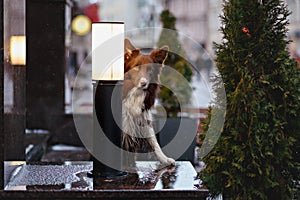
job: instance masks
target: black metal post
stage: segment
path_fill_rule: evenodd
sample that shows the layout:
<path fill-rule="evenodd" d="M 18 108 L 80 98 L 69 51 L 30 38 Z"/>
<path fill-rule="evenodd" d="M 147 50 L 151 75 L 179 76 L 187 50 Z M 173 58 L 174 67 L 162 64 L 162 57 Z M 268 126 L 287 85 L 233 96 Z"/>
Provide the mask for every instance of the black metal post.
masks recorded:
<path fill-rule="evenodd" d="M 115 147 L 121 148 L 121 141 L 122 131 L 120 127 L 122 118 L 122 92 L 123 84 L 119 81 L 104 81 L 100 80 L 93 84 L 94 98 L 94 111 L 93 150 L 94 155 L 99 155 L 100 150 L 102 155 L 104 154 L 105 159 L 109 159 L 111 166 L 106 165 L 100 161 L 94 156 L 92 156 L 93 164 L 93 177 L 103 177 L 112 178 L 118 176 L 124 175 L 127 173 L 117 170 L 121 168 L 122 162 L 121 151 L 115 151 L 114 148 Z M 111 143 L 107 142 L 104 137 L 108 138 Z M 101 131 L 105 134 L 98 137 Z M 112 105 L 114 109 L 114 115 L 112 109 Z M 100 127 L 102 130 L 99 130 Z"/>

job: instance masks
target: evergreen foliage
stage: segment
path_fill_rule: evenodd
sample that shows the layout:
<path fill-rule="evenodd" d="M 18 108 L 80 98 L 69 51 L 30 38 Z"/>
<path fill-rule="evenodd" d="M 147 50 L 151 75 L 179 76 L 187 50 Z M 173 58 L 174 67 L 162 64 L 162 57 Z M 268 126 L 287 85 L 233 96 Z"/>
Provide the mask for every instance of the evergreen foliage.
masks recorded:
<path fill-rule="evenodd" d="M 224 0 L 224 14 L 221 18 L 223 25 L 221 29 L 223 36 L 222 44 L 215 44 L 217 57 L 216 64 L 225 85 L 227 103 L 225 123 L 220 137 L 215 147 L 204 160 L 207 166 L 205 170 L 201 172 L 200 177 L 213 195 L 222 194 L 230 199 L 296 199 L 296 192 L 299 196 L 300 165 L 300 73 L 294 60 L 290 58 L 287 48 L 288 41 L 286 38 L 289 12 L 282 0 Z"/>
<path fill-rule="evenodd" d="M 193 73 L 191 67 L 187 61 L 182 57 L 185 53 L 182 47 L 178 38 L 178 34 L 175 27 L 176 19 L 174 15 L 168 10 L 163 10 L 160 16 L 160 20 L 162 23 L 164 28 L 162 31 L 157 45 L 160 47 L 168 44 L 170 51 L 166 60 L 165 63 L 166 66 L 171 67 L 181 74 L 186 80 L 190 82 L 192 78 Z M 178 112 L 180 111 L 180 105 L 177 98 L 180 98 L 182 103 L 186 104 L 190 103 L 190 98 L 192 93 L 192 89 L 188 88 L 179 81 L 181 80 L 176 80 L 176 77 L 169 76 L 168 70 L 163 70 L 160 77 L 161 81 L 166 85 L 172 86 L 176 88 L 177 94 L 181 96 L 176 96 L 168 87 L 162 86 L 159 94 L 159 98 L 169 117 L 176 117 Z"/>

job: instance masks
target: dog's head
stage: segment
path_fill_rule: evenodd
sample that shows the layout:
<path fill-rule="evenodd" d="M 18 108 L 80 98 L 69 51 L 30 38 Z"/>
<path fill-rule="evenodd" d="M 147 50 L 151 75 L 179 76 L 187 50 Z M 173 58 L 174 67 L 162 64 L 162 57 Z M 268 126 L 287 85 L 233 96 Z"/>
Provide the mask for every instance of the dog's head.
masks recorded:
<path fill-rule="evenodd" d="M 169 48 L 166 45 L 158 49 L 150 51 L 150 54 L 142 54 L 139 49 L 135 48 L 128 39 L 125 39 L 124 71 L 125 73 L 124 78 L 126 83 L 130 81 L 132 86 L 137 87 L 143 89 L 147 89 L 150 83 L 159 83 L 159 76 L 163 63 L 167 56 Z"/>

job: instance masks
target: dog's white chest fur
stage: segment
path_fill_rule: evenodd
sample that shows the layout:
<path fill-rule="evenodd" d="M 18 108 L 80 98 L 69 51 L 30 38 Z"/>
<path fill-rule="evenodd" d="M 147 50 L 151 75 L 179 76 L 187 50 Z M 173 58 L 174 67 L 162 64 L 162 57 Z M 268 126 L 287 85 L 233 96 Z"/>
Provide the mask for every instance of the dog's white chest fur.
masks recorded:
<path fill-rule="evenodd" d="M 144 100 L 146 95 L 144 91 L 138 88 L 132 88 L 126 98 L 123 99 L 122 106 L 122 127 L 124 134 L 129 136 L 130 139 L 129 142 L 133 141 L 132 145 L 139 141 L 138 138 L 145 138 L 153 149 L 156 156 L 163 166 L 171 165 L 175 165 L 175 160 L 166 156 L 162 151 L 157 141 L 152 125 L 152 119 L 151 110 L 144 110 Z"/>
<path fill-rule="evenodd" d="M 135 87 L 135 88 L 131 89 L 126 98 L 124 98 L 122 104 L 123 104 L 122 109 L 122 130 L 127 134 L 133 136 L 137 138 L 147 138 L 152 136 L 152 132 L 149 136 L 149 126 L 151 126 L 152 118 L 150 110 L 145 110 L 144 107 L 145 92 L 141 89 Z"/>

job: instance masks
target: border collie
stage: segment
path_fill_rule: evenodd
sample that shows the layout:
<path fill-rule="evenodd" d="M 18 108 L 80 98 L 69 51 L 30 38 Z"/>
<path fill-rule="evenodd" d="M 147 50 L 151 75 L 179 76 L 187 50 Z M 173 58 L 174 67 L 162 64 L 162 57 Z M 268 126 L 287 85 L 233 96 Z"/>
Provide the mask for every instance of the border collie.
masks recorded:
<path fill-rule="evenodd" d="M 122 127 L 123 131 L 122 146 L 126 151 L 134 153 L 139 153 L 137 152 L 146 153 L 152 151 L 163 166 L 173 165 L 175 164 L 175 160 L 166 156 L 162 151 L 157 141 L 153 127 L 151 109 L 159 92 L 160 83 L 159 76 L 165 60 L 168 54 L 169 48 L 166 46 L 152 51 L 146 55 L 141 53 L 140 50 L 135 48 L 128 39 L 125 39 L 125 53 L 124 57 L 125 61 L 124 66 L 124 80 L 122 106 Z M 125 161 L 126 165 L 134 165 L 135 158 L 127 156 Z"/>

